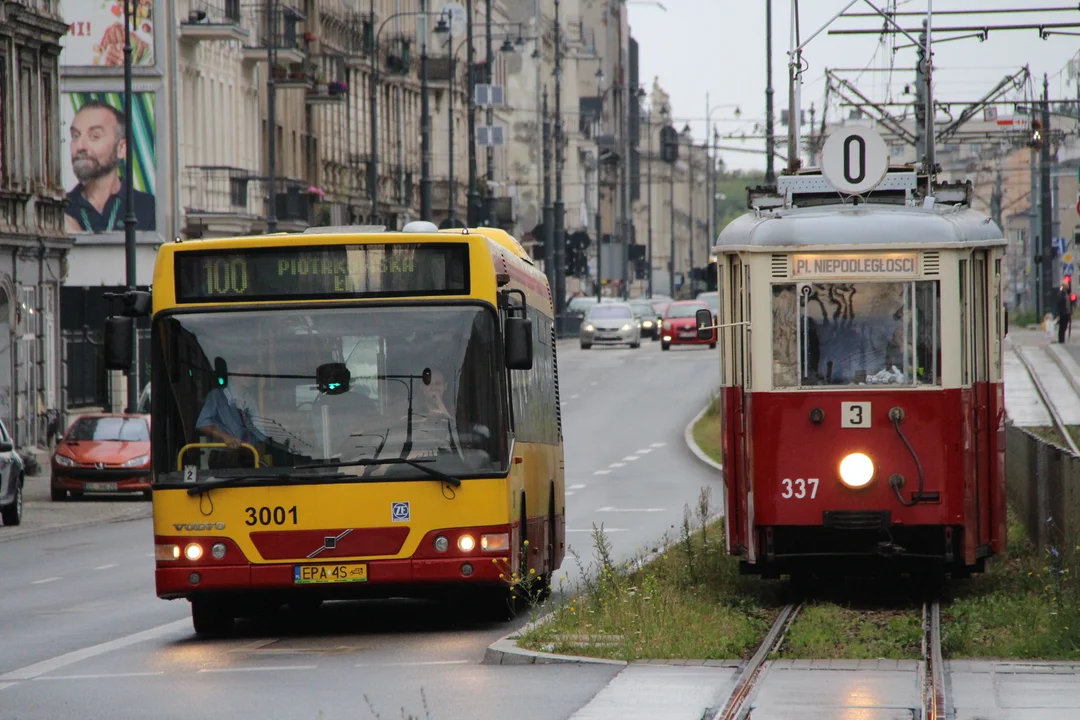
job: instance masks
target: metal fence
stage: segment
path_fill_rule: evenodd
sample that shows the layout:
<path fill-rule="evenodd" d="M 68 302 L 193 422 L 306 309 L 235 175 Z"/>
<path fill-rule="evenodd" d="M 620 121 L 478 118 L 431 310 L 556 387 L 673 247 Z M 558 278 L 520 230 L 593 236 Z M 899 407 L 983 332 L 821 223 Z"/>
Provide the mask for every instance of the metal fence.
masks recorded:
<path fill-rule="evenodd" d="M 1018 427 L 1008 426 L 1006 432 L 1006 476 L 1008 496 L 1013 507 L 1017 512 L 1031 542 L 1044 552 L 1057 553 L 1062 557 L 1066 566 L 1076 567 L 1077 553 L 1075 549 L 1080 542 L 1080 459 L 1069 451 Z"/>
<path fill-rule="evenodd" d="M 104 363 L 103 330 L 85 328 L 81 330 L 63 330 L 62 335 L 64 350 L 64 372 L 67 409 L 75 409 L 89 407 L 111 408 L 109 374 Z M 150 353 L 151 347 L 149 330 L 139 328 L 138 385 L 141 389 L 150 378 Z"/>

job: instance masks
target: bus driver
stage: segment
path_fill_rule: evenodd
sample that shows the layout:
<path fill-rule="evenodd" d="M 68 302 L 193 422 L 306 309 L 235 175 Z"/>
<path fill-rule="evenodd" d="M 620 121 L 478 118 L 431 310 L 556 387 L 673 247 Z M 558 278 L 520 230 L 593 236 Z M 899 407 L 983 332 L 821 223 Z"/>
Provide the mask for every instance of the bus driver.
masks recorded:
<path fill-rule="evenodd" d="M 214 388 L 207 396 L 196 423 L 197 432 L 224 443 L 232 450 L 240 448 L 241 444 L 253 444 L 265 442 L 268 438 L 255 424 L 258 407 L 251 392 L 254 386 L 253 367 L 250 362 L 239 362 L 235 373 L 220 373 L 218 377 L 219 387 Z M 211 467 L 233 467 L 242 462 L 235 459 L 235 453 L 228 454 L 234 456 L 226 463 L 222 453 L 211 453 Z M 225 366 L 222 358 L 215 358 L 215 367 Z M 212 462 L 217 456 L 217 462 Z"/>

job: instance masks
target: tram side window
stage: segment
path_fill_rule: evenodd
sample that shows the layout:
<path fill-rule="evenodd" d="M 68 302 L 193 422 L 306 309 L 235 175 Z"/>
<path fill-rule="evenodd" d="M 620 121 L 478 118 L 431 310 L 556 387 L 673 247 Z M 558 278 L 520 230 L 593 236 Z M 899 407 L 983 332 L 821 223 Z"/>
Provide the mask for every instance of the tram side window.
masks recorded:
<path fill-rule="evenodd" d="M 849 283 L 774 284 L 772 294 L 773 336 L 773 386 L 778 387 L 939 384 L 940 376 L 940 308 L 937 282 L 857 282 Z"/>

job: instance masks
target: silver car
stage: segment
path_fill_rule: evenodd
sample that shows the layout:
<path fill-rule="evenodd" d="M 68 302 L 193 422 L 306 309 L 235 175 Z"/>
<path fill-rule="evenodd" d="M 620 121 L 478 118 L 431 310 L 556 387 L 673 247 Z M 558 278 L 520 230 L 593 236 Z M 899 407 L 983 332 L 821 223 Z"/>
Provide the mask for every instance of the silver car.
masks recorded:
<path fill-rule="evenodd" d="M 591 307 L 582 323 L 580 331 L 580 344 L 582 349 L 589 349 L 594 344 L 626 344 L 633 348 L 641 347 L 641 329 L 640 320 L 635 316 L 631 307 L 625 303 L 604 303 Z"/>
<path fill-rule="evenodd" d="M 24 468 L 22 459 L 14 449 L 13 441 L 2 422 L 0 422 L 0 518 L 5 526 L 15 526 L 21 523 L 23 508 Z"/>

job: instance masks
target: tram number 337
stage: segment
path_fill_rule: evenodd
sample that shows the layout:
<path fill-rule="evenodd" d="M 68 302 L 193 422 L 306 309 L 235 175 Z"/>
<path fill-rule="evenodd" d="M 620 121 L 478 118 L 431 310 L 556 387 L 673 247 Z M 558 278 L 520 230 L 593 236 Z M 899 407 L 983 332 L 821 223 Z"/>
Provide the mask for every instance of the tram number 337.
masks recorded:
<path fill-rule="evenodd" d="M 808 497 L 811 499 L 815 499 L 819 483 L 819 478 L 810 478 L 806 479 L 800 478 L 795 479 L 785 478 L 782 481 L 783 490 L 780 496 L 785 499 L 803 499 Z"/>

